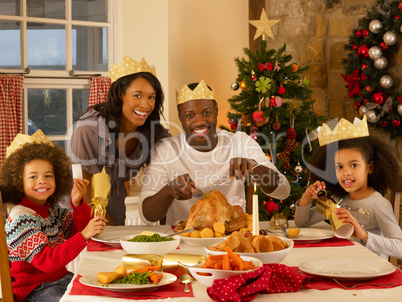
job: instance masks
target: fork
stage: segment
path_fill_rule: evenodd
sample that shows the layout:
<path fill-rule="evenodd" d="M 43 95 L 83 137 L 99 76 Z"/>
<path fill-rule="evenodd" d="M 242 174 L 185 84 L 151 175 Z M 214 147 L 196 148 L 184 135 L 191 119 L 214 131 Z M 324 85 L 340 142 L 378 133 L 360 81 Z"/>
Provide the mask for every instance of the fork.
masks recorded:
<path fill-rule="evenodd" d="M 355 288 L 355 287 L 364 285 L 369 286 L 391 286 L 396 285 L 396 283 L 382 284 L 374 284 L 360 283 L 348 286 L 342 284 L 337 280 L 334 278 L 332 278 L 337 284 L 346 289 L 348 289 Z"/>

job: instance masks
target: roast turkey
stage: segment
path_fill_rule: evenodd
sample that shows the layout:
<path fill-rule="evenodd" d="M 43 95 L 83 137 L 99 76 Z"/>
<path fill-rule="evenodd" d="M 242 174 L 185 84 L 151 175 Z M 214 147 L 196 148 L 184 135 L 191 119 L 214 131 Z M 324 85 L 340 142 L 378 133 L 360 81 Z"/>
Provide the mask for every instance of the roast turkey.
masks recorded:
<path fill-rule="evenodd" d="M 247 222 L 245 218 L 243 209 L 238 205 L 233 206 L 228 203 L 226 198 L 220 191 L 209 191 L 191 207 L 189 216 L 186 223 L 185 228 L 193 227 L 198 230 L 201 230 L 206 227 L 213 229 L 213 224 L 216 222 L 220 222 L 225 225 L 225 233 L 229 233 L 247 226 Z"/>

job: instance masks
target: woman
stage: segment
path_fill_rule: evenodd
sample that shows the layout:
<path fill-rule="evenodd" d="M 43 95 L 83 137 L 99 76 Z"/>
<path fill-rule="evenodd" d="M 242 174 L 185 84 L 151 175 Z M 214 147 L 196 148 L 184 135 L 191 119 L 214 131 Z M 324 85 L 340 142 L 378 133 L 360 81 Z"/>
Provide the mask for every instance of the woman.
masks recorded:
<path fill-rule="evenodd" d="M 159 123 L 163 112 L 163 104 L 164 96 L 160 82 L 155 75 L 155 71 L 143 60 L 139 63 L 129 57 L 125 56 L 119 66 L 114 65 L 111 74 L 112 84 L 108 94 L 107 101 L 93 106 L 77 121 L 68 150 L 68 153 L 74 162 L 82 165 L 84 178 L 90 180 L 93 174 L 100 173 L 105 165 L 106 172 L 111 178 L 111 189 L 106 218 L 109 220 L 109 224 L 125 225 L 125 205 L 124 201 L 127 195 L 125 182 L 136 176 L 141 167 L 149 163 L 151 149 L 161 138 L 171 136 L 166 129 Z M 91 183 L 84 200 L 91 201 Z"/>

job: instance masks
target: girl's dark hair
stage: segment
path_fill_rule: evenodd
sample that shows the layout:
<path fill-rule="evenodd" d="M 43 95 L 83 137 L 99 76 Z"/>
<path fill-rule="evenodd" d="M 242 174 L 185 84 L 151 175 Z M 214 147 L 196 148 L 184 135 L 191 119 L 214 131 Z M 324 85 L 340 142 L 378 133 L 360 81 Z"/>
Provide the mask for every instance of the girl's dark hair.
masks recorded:
<path fill-rule="evenodd" d="M 73 185 L 72 178 L 71 162 L 64 149 L 55 146 L 51 146 L 43 143 L 28 143 L 7 157 L 0 168 L 0 188 L 4 202 L 8 203 L 17 204 L 19 203 L 24 195 L 23 184 L 23 173 L 26 164 L 36 159 L 40 159 L 48 161 L 53 167 L 55 178 L 56 186 L 54 194 L 48 198 L 48 203 L 52 205 L 65 196 L 70 194 Z"/>
<path fill-rule="evenodd" d="M 155 90 L 156 94 L 155 101 L 155 107 L 142 126 L 136 129 L 144 136 L 151 147 L 160 139 L 165 131 L 165 128 L 160 123 L 161 117 L 163 117 L 163 109 L 164 93 L 160 82 L 151 72 L 139 72 L 132 74 L 120 78 L 113 82 L 109 90 L 106 102 L 97 104 L 89 108 L 88 110 L 95 109 L 106 121 L 111 133 L 117 133 L 120 131 L 122 110 L 123 102 L 121 96 L 125 94 L 132 81 L 138 78 L 142 78 L 148 81 Z M 149 164 L 150 158 L 148 155 L 145 164 Z M 151 142 L 151 136 L 154 139 Z M 152 135 L 150 131 L 154 131 Z"/>
<path fill-rule="evenodd" d="M 313 154 L 310 163 L 311 167 L 309 168 L 311 175 L 310 183 L 320 180 L 325 182 L 327 190 L 336 195 L 343 197 L 348 194 L 340 185 L 337 180 L 336 176 L 334 158 L 335 154 L 338 150 L 356 148 L 360 151 L 367 165 L 374 163 L 373 173 L 368 175 L 368 186 L 384 195 L 387 189 L 395 185 L 395 181 L 399 173 L 399 166 L 390 146 L 383 140 L 376 136 L 363 137 L 343 140 L 325 145 L 317 149 Z"/>

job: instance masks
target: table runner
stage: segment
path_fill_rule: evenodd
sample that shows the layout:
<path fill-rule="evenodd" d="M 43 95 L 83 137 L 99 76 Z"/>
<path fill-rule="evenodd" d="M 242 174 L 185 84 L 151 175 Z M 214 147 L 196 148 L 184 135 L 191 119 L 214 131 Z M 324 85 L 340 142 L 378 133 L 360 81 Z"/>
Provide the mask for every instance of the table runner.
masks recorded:
<path fill-rule="evenodd" d="M 145 298 L 140 295 L 158 295 L 155 297 L 146 297 L 146 299 L 162 299 L 168 298 L 183 297 L 194 297 L 194 295 L 191 284 L 188 284 L 191 293 L 184 293 L 184 285 L 180 284 L 178 280 L 171 284 L 159 287 L 155 290 L 151 291 L 141 291 L 129 293 L 122 293 L 110 291 L 103 289 L 98 288 L 85 285 L 79 282 L 79 279 L 83 276 L 77 275 L 73 282 L 73 285 L 69 295 L 79 295 L 102 296 L 107 296 L 111 295 L 121 297 L 127 299 L 145 299 Z"/>
<path fill-rule="evenodd" d="M 87 246 L 87 251 L 92 251 L 90 252 L 97 251 L 102 251 L 111 250 L 122 249 L 122 247 L 121 246 L 115 247 L 113 247 L 104 243 L 95 241 L 89 238 Z"/>

